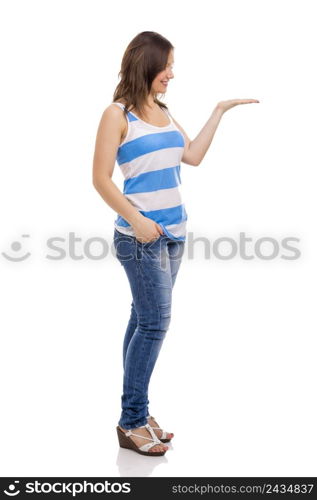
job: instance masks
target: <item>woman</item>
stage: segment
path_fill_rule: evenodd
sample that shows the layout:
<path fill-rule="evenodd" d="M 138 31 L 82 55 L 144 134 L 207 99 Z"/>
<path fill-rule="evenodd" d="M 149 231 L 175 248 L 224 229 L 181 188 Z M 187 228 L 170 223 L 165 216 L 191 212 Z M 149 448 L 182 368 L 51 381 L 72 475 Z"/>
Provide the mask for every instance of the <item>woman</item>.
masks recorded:
<path fill-rule="evenodd" d="M 172 291 L 181 262 L 186 238 L 187 213 L 181 195 L 180 162 L 198 167 L 207 152 L 222 115 L 235 105 L 260 102 L 254 99 L 237 99 L 219 102 L 205 125 L 192 142 L 183 129 L 171 115 L 167 107 L 157 96 L 165 94 L 170 81 L 173 77 L 174 47 L 167 39 L 155 32 L 146 31 L 137 35 L 129 44 L 123 56 L 120 73 L 121 79 L 114 93 L 113 101 L 103 112 L 97 133 L 93 166 L 93 185 L 106 202 L 118 214 L 114 224 L 114 245 L 117 257 L 127 275 L 132 295 L 131 312 L 123 343 L 123 366 L 124 372 L 121 416 L 118 422 L 117 431 L 120 446 L 148 456 L 164 455 L 168 448 L 166 444 L 174 435 L 164 431 L 149 413 L 148 387 L 151 375 L 169 325 L 171 316 Z M 124 176 L 124 189 L 122 194 L 111 179 L 116 159 Z"/>

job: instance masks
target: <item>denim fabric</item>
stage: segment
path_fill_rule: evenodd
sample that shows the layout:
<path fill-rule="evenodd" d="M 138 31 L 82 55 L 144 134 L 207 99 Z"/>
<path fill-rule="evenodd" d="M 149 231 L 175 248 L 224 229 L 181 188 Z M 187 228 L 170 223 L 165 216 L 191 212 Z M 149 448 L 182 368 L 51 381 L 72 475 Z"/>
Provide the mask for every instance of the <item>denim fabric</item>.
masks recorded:
<path fill-rule="evenodd" d="M 148 389 L 150 378 L 171 320 L 172 291 L 181 262 L 184 251 L 185 241 L 174 240 L 163 234 L 153 242 L 141 243 L 133 236 L 126 235 L 114 229 L 114 243 L 115 253 L 127 276 L 132 294 L 132 299 L 130 317 L 124 337 L 123 346 L 123 393 L 121 397 L 121 404 L 122 410 L 118 425 L 125 429 L 131 429 L 146 425 L 149 413 Z"/>

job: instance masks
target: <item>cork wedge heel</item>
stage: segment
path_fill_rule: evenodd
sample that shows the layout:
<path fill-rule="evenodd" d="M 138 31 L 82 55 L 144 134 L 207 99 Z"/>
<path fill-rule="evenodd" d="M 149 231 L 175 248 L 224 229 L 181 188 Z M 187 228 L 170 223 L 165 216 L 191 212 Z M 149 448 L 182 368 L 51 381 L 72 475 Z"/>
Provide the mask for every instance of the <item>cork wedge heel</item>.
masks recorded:
<path fill-rule="evenodd" d="M 122 431 L 118 425 L 116 428 L 120 447 L 130 449 L 140 454 L 150 456 L 161 456 L 165 454 L 167 450 L 161 451 L 151 451 L 151 448 L 158 444 L 162 444 L 163 443 L 159 440 L 149 424 L 145 424 L 144 426 L 139 426 L 147 429 L 152 437 L 153 438 L 148 438 L 139 434 L 134 433 L 130 430 L 126 432 Z M 138 436 L 150 441 L 150 442 L 138 447 L 131 437 L 131 435 Z"/>

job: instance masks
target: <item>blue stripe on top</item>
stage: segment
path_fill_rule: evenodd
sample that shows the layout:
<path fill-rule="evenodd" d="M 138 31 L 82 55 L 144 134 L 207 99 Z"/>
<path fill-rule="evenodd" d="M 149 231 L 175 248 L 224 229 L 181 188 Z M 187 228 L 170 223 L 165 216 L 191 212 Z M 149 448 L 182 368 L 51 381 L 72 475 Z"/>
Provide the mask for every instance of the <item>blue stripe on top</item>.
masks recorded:
<path fill-rule="evenodd" d="M 139 174 L 138 176 L 127 179 L 124 182 L 124 194 L 128 194 L 145 192 L 154 191 L 159 189 L 163 189 L 174 188 L 181 184 L 180 177 L 180 165 L 174 167 L 156 170 L 149 172 Z"/>
<path fill-rule="evenodd" d="M 184 147 L 184 140 L 181 134 L 175 130 L 170 131 L 162 132 L 144 135 L 128 142 L 118 148 L 117 161 L 120 166 L 123 163 L 129 162 L 145 154 L 162 149 L 178 147 Z"/>
<path fill-rule="evenodd" d="M 164 225 L 177 224 L 186 220 L 187 220 L 187 215 L 184 204 L 182 204 L 177 206 L 165 209 L 156 210 L 148 211 L 144 211 L 140 210 L 140 213 L 146 217 L 150 218 L 158 223 L 162 223 Z M 130 224 L 121 216 L 117 216 L 116 223 L 120 226 L 126 227 Z"/>
<path fill-rule="evenodd" d="M 127 115 L 129 122 L 138 120 L 136 116 L 129 112 L 128 111 Z"/>

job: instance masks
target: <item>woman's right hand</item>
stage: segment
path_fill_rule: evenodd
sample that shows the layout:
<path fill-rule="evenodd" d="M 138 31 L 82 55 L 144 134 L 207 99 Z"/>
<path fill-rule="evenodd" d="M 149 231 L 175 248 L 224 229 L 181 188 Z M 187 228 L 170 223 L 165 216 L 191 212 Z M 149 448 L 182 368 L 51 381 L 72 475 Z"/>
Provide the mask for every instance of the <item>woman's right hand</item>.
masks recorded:
<path fill-rule="evenodd" d="M 160 225 L 153 220 L 149 218 L 142 215 L 142 218 L 140 219 L 132 226 L 137 240 L 142 243 L 147 243 L 155 240 L 160 237 L 160 235 L 164 233 Z"/>

